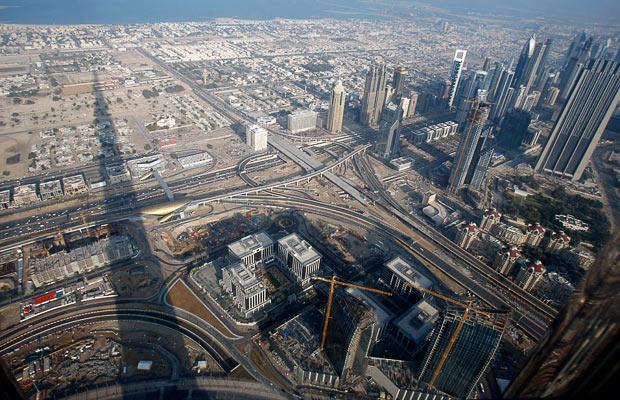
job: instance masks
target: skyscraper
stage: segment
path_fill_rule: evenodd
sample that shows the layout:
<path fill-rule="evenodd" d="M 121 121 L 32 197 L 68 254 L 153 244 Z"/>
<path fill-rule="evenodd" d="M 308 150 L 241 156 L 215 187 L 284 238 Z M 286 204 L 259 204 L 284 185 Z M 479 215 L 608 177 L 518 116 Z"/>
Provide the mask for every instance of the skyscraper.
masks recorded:
<path fill-rule="evenodd" d="M 330 105 L 328 113 L 327 130 L 333 133 L 337 133 L 342 131 L 343 119 L 345 105 L 346 95 L 341 81 L 339 79 L 334 86 L 331 93 Z"/>
<path fill-rule="evenodd" d="M 489 113 L 489 109 L 488 104 L 475 101 L 472 106 L 454 158 L 449 183 L 449 188 L 452 192 L 456 192 L 460 188 L 471 184 L 477 167 L 480 161 L 485 162 L 488 150 L 486 143 L 490 129 L 485 129 Z M 476 183 L 481 183 L 479 176 Z M 486 172 L 487 163 L 486 167 L 482 166 Z"/>
<path fill-rule="evenodd" d="M 515 150 L 519 147 L 525 138 L 528 132 L 528 128 L 531 121 L 531 117 L 530 113 L 523 110 L 516 109 L 508 113 L 503 120 L 499 131 L 496 135 L 496 139 L 499 145 L 500 146 L 506 149 Z"/>
<path fill-rule="evenodd" d="M 451 71 L 450 76 L 450 94 L 448 100 L 448 106 L 453 108 L 455 100 L 461 77 L 463 66 L 467 52 L 467 50 L 457 49 L 455 54 Z"/>
<path fill-rule="evenodd" d="M 456 118 L 456 122 L 459 123 L 459 131 L 463 131 L 463 126 L 466 119 L 473 100 L 486 101 L 487 91 L 483 89 L 487 76 L 487 72 L 479 70 L 471 74 L 465 79 L 461 79 L 461 89 L 456 106 L 457 111 Z"/>
<path fill-rule="evenodd" d="M 536 170 L 555 174 L 562 177 L 569 178 L 574 181 L 579 180 L 620 98 L 620 64 L 612 61 L 599 59 L 592 59 L 578 74 L 567 101 L 562 110 L 550 134 L 547 142 L 536 164 Z"/>
<path fill-rule="evenodd" d="M 515 76 L 513 82 L 513 86 L 515 90 L 512 101 L 512 107 L 517 108 L 522 108 L 531 89 L 541 73 L 541 69 L 544 70 L 544 60 L 548 54 L 547 45 L 552 44 L 549 40 L 544 43 L 540 42 L 536 43 L 535 35 L 532 35 L 525 45 L 520 56 L 519 61 L 515 70 Z"/>
<path fill-rule="evenodd" d="M 365 125 L 370 126 L 376 126 L 379 122 L 385 101 L 386 85 L 386 71 L 385 64 L 381 66 L 371 66 L 367 74 L 366 78 L 364 94 L 362 101 L 360 116 L 360 122 Z"/>
<path fill-rule="evenodd" d="M 514 72 L 507 69 L 502 72 L 498 86 L 493 98 L 495 103 L 492 110 L 491 118 L 495 123 L 499 123 L 503 117 L 508 108 L 508 104 L 513 95 L 514 90 L 511 86 L 514 76 Z"/>
<path fill-rule="evenodd" d="M 414 116 L 416 112 L 416 109 L 418 101 L 418 93 L 414 91 L 413 90 L 410 94 L 409 101 L 410 99 L 407 115 L 408 119 Z"/>
<path fill-rule="evenodd" d="M 488 317 L 479 315 L 472 311 L 465 313 L 460 309 L 450 307 L 446 312 L 442 320 L 434 329 L 429 346 L 420 370 L 419 377 L 420 385 L 428 387 L 458 398 L 470 398 L 472 391 L 488 369 L 495 356 L 505 329 L 507 317 L 506 313 L 493 314 Z M 452 338 L 456 333 L 456 339 L 452 343 Z M 447 350 L 447 354 L 444 360 L 444 354 Z"/>
<path fill-rule="evenodd" d="M 403 109 L 401 105 L 390 102 L 386 107 L 383 114 L 380 125 L 380 130 L 376 146 L 376 152 L 379 157 L 386 159 L 390 159 L 396 157 L 398 154 L 400 146 L 400 127 L 403 114 Z"/>
<path fill-rule="evenodd" d="M 405 79 L 408 72 L 404 67 L 400 66 L 395 68 L 392 83 L 392 87 L 394 91 L 393 94 L 392 99 L 396 99 L 403 94 L 403 91 L 405 83 Z"/>
<path fill-rule="evenodd" d="M 567 56 L 568 57 L 565 65 L 561 72 L 559 90 L 560 88 L 560 99 L 563 103 L 568 98 L 570 91 L 574 84 L 579 72 L 587 63 L 591 56 L 591 52 L 593 41 L 593 37 L 587 37 L 584 32 L 582 36 L 578 36 L 569 49 Z"/>

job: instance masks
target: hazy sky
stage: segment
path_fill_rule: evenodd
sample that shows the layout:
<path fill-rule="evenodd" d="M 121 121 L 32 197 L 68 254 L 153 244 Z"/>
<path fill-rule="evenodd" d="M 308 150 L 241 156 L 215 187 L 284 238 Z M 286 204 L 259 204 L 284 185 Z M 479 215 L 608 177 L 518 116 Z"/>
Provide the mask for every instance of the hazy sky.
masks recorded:
<path fill-rule="evenodd" d="M 486 9 L 491 11 L 495 10 L 500 11 L 512 11 L 516 13 L 521 13 L 525 12 L 529 15 L 536 15 L 543 16 L 546 14 L 563 17 L 568 16 L 575 18 L 583 17 L 589 20 L 611 22 L 611 23 L 620 24 L 620 0 L 411 0 L 414 2 L 425 3 L 440 6 L 446 6 L 452 8 L 470 9 L 478 11 Z"/>

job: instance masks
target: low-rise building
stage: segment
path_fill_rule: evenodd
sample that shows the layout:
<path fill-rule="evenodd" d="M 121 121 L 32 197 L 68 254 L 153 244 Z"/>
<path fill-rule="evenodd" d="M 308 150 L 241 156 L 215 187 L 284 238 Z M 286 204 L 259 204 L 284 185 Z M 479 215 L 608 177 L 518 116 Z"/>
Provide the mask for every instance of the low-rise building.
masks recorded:
<path fill-rule="evenodd" d="M 8 190 L 4 190 L 0 191 L 0 210 L 2 210 L 10 208 L 11 204 L 11 199 L 10 195 L 11 195 L 10 189 L 6 189 Z"/>
<path fill-rule="evenodd" d="M 263 308 L 271 302 L 267 295 L 266 287 L 247 266 L 240 262 L 237 262 L 222 269 L 222 277 L 221 284 L 226 292 L 232 295 L 234 303 L 244 314 L 247 317 L 253 314 L 257 311 Z"/>
<path fill-rule="evenodd" d="M 565 278 L 557 273 L 553 272 L 548 272 L 545 276 L 543 280 L 538 287 L 537 290 L 538 295 L 544 299 L 548 300 L 557 307 L 562 306 L 568 299 L 574 290 L 574 286 Z"/>
<path fill-rule="evenodd" d="M 274 259 L 274 241 L 264 232 L 260 232 L 255 234 L 249 235 L 239 240 L 228 245 L 228 254 L 234 259 L 244 263 L 249 269 L 254 269 L 257 264 L 268 262 Z"/>
<path fill-rule="evenodd" d="M 207 152 L 202 152 L 190 155 L 177 158 L 179 162 L 183 169 L 188 169 L 206 166 L 213 163 L 213 159 L 211 155 Z"/>
<path fill-rule="evenodd" d="M 278 248 L 277 257 L 283 267 L 303 286 L 309 284 L 311 277 L 317 274 L 320 267 L 321 255 L 304 240 L 300 238 L 297 234 L 293 233 L 278 240 Z"/>
<path fill-rule="evenodd" d="M 409 157 L 400 157 L 391 160 L 390 163 L 391 166 L 398 171 L 403 171 L 411 169 L 413 164 L 413 160 Z"/>
<path fill-rule="evenodd" d="M 110 184 L 115 184 L 127 181 L 131 181 L 131 175 L 129 171 L 124 164 L 120 164 L 116 165 L 106 166 L 106 171 Z"/>
<path fill-rule="evenodd" d="M 410 296 L 415 294 L 419 294 L 417 290 L 419 288 L 431 290 L 433 286 L 432 281 L 417 267 L 407 262 L 400 257 L 395 257 L 384 264 L 382 278 L 383 282 L 395 291 L 406 296 Z"/>
<path fill-rule="evenodd" d="M 88 188 L 82 174 L 70 176 L 62 179 L 63 187 L 65 196 L 71 196 L 80 194 L 88 192 Z"/>
<path fill-rule="evenodd" d="M 163 155 L 159 154 L 152 155 L 134 159 L 127 161 L 127 167 L 130 171 L 133 178 L 138 179 L 150 172 L 158 171 L 160 173 L 164 171 L 166 166 L 165 161 Z"/>
<path fill-rule="evenodd" d="M 469 223 L 458 228 L 456 237 L 455 241 L 458 246 L 466 250 L 470 247 L 478 235 L 479 231 L 478 226 L 474 223 Z"/>
<path fill-rule="evenodd" d="M 525 290 L 529 291 L 533 291 L 542 280 L 544 276 L 545 272 L 545 268 L 540 260 L 534 260 L 536 261 L 531 261 L 522 266 L 516 278 L 515 283 L 521 287 Z"/>
<path fill-rule="evenodd" d="M 36 191 L 36 184 L 28 184 L 24 185 L 13 187 L 13 207 L 20 207 L 35 203 L 41 200 L 40 199 Z"/>
<path fill-rule="evenodd" d="M 41 198 L 43 201 L 61 197 L 63 196 L 63 192 L 60 180 L 54 180 L 46 182 L 40 183 L 39 187 L 39 191 Z"/>

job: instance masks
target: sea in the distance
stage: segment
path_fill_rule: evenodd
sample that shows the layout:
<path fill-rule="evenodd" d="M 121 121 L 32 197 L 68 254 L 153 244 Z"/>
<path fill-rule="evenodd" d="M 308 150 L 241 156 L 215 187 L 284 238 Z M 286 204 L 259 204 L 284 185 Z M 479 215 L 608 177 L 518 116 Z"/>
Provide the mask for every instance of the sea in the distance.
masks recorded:
<path fill-rule="evenodd" d="M 187 21 L 201 21 L 217 18 L 266 19 L 279 18 L 344 18 L 370 16 L 369 11 L 363 0 L 0 0 L 0 23 L 28 24 L 124 24 Z"/>

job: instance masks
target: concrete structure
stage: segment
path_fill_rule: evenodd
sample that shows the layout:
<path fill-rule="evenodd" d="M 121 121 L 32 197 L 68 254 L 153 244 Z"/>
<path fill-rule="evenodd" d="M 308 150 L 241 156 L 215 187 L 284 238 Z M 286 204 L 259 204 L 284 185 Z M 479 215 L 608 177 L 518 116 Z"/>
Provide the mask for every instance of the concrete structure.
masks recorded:
<path fill-rule="evenodd" d="M 228 254 L 234 259 L 241 262 L 250 269 L 254 269 L 256 265 L 273 260 L 275 256 L 274 251 L 274 241 L 264 232 L 260 232 L 255 234 L 249 235 L 239 240 L 228 245 Z"/>
<path fill-rule="evenodd" d="M 410 93 L 409 100 L 409 104 L 406 116 L 407 118 L 411 118 L 415 116 L 417 108 L 418 98 L 419 96 L 417 92 L 413 91 Z"/>
<path fill-rule="evenodd" d="M 36 184 L 28 184 L 24 185 L 13 187 L 13 207 L 20 207 L 32 204 L 40 201 L 39 197 L 36 190 Z"/>
<path fill-rule="evenodd" d="M 70 176 L 62 179 L 63 187 L 65 196 L 69 196 L 76 195 L 88 192 L 88 188 L 85 182 L 83 175 L 79 174 L 79 175 Z"/>
<path fill-rule="evenodd" d="M 501 274 L 505 275 L 509 275 L 516 262 L 522 257 L 521 254 L 515 246 L 509 249 L 498 253 L 495 259 L 493 264 L 493 268 Z"/>
<path fill-rule="evenodd" d="M 609 60 L 598 60 L 592 59 L 580 71 L 567 100 L 551 132 L 548 140 L 534 168 L 538 171 L 549 173 L 576 181 L 580 179 L 602 134 L 610 119 L 620 99 L 620 64 Z"/>
<path fill-rule="evenodd" d="M 411 169 L 414 160 L 408 157 L 400 157 L 391 160 L 390 163 L 391 166 L 398 171 L 403 171 Z"/>
<path fill-rule="evenodd" d="M 381 119 L 379 134 L 377 140 L 375 151 L 378 156 L 384 159 L 388 160 L 392 158 L 397 157 L 400 149 L 400 129 L 403 112 L 402 108 L 394 103 L 390 102 L 385 108 L 383 115 Z"/>
<path fill-rule="evenodd" d="M 342 131 L 344 113 L 346 101 L 346 95 L 342 83 L 339 79 L 332 90 L 331 94 L 330 103 L 327 121 L 327 130 L 333 133 L 338 133 Z"/>
<path fill-rule="evenodd" d="M 485 210 L 480 223 L 480 229 L 489 232 L 491 231 L 492 227 L 500 222 L 502 214 L 494 208 Z"/>
<path fill-rule="evenodd" d="M 198 153 L 177 158 L 183 169 L 188 169 L 206 166 L 213 163 L 213 157 L 207 152 L 200 152 Z M 266 144 L 267 140 L 265 139 L 264 147 L 266 148 Z"/>
<path fill-rule="evenodd" d="M 415 130 L 412 134 L 412 142 L 415 144 L 421 144 L 424 142 L 430 143 L 429 142 L 455 135 L 457 132 L 458 124 L 453 121 L 449 121 L 440 123 L 427 126 L 420 129 Z"/>
<path fill-rule="evenodd" d="M 527 238 L 526 239 L 526 244 L 532 247 L 538 247 L 542 241 L 545 235 L 546 229 L 538 223 L 534 224 L 528 224 L 526 231 Z"/>
<path fill-rule="evenodd" d="M 336 372 L 340 376 L 342 381 L 349 381 L 365 374 L 366 364 L 365 359 L 373 345 L 374 341 L 377 318 L 372 309 L 363 302 L 339 288 L 334 295 L 332 308 L 330 325 L 328 331 L 325 352 Z"/>
<path fill-rule="evenodd" d="M 567 215 L 557 214 L 554 219 L 561 223 L 564 228 L 574 231 L 580 231 L 585 232 L 589 231 L 589 225 L 581 220 L 576 218 L 572 215 L 568 214 Z"/>
<path fill-rule="evenodd" d="M 455 242 L 458 246 L 466 250 L 471 246 L 473 242 L 476 238 L 479 232 L 478 226 L 474 223 L 469 223 L 458 228 L 456 237 Z"/>
<path fill-rule="evenodd" d="M 41 198 L 43 201 L 60 197 L 64 195 L 61 184 L 60 180 L 54 180 L 46 182 L 40 183 L 39 187 L 39 191 Z"/>
<path fill-rule="evenodd" d="M 225 291 L 233 296 L 234 303 L 247 317 L 253 314 L 270 303 L 265 286 L 245 264 L 238 262 L 222 268 L 222 277 L 221 284 Z"/>
<path fill-rule="evenodd" d="M 384 269 L 382 275 L 382 279 L 391 289 L 408 297 L 414 294 L 420 294 L 415 289 L 419 287 L 426 289 L 432 289 L 433 285 L 432 281 L 418 268 L 412 265 L 399 257 L 395 257 L 384 264 Z"/>
<path fill-rule="evenodd" d="M 492 147 L 490 150 L 486 145 L 487 140 L 490 130 L 485 128 L 489 114 L 489 106 L 484 103 L 477 103 L 472 106 L 467 122 L 467 125 L 462 134 L 455 156 L 449 181 L 449 189 L 453 192 L 464 186 L 472 186 L 478 189 L 481 185 L 492 156 Z"/>
<path fill-rule="evenodd" d="M 159 154 L 156 154 L 129 160 L 126 163 L 127 167 L 130 171 L 133 178 L 138 179 L 142 177 L 146 174 L 157 171 L 161 173 L 161 172 L 165 171 L 165 161 L 163 155 Z"/>
<path fill-rule="evenodd" d="M 304 132 L 315 129 L 317 125 L 317 112 L 310 110 L 297 110 L 290 113 L 287 118 L 287 124 L 288 130 L 292 133 L 299 133 Z"/>
<path fill-rule="evenodd" d="M 553 272 L 548 272 L 545 276 L 542 282 L 541 281 L 536 290 L 539 296 L 552 302 L 557 307 L 561 307 L 568 299 L 574 290 L 574 286 L 565 278 L 557 273 Z"/>
<path fill-rule="evenodd" d="M 496 237 L 510 245 L 518 246 L 523 244 L 527 241 L 527 237 L 526 233 L 519 228 L 515 226 L 510 225 L 503 223 L 499 223 L 494 225 L 491 231 Z"/>
<path fill-rule="evenodd" d="M 8 190 L 4 190 L 0 191 L 0 210 L 2 210 L 7 209 L 11 207 L 11 194 L 10 189 L 6 189 Z"/>
<path fill-rule="evenodd" d="M 245 128 L 246 138 L 246 144 L 254 151 L 263 151 L 267 149 L 268 145 L 268 133 L 266 129 L 258 125 L 252 125 Z M 316 121 L 316 114 L 315 119 Z"/>
<path fill-rule="evenodd" d="M 593 253 L 587 250 L 579 248 L 572 248 L 567 251 L 562 251 L 561 255 L 564 260 L 573 266 L 580 268 L 584 270 L 588 270 L 595 260 L 595 257 Z"/>
<path fill-rule="evenodd" d="M 116 165 L 106 166 L 106 171 L 110 184 L 115 184 L 127 181 L 131 181 L 131 175 L 129 171 L 124 164 L 120 164 Z"/>
<path fill-rule="evenodd" d="M 392 84 L 393 92 L 391 99 L 395 100 L 403 94 L 403 90 L 405 86 L 405 80 L 408 72 L 406 68 L 399 66 L 394 69 Z"/>
<path fill-rule="evenodd" d="M 450 74 L 450 91 L 448 99 L 448 106 L 453 108 L 456 97 L 461 78 L 462 71 L 466 56 L 467 52 L 466 50 L 457 49 L 454 58 L 453 63 Z"/>
<path fill-rule="evenodd" d="M 404 314 L 394 321 L 394 325 L 396 329 L 395 339 L 402 349 L 411 355 L 419 350 L 434 326 L 435 323 L 439 317 L 439 311 L 425 300 L 421 300 L 413 306 Z"/>
<path fill-rule="evenodd" d="M 434 389 L 458 398 L 471 398 L 474 390 L 479 381 L 486 373 L 495 356 L 505 329 L 507 315 L 499 314 L 491 320 L 473 313 L 469 313 L 462 325 L 463 313 L 462 309 L 448 308 L 442 320 L 435 328 L 426 354 L 420 370 L 419 379 L 420 387 L 428 386 L 432 381 Z M 459 325 L 460 331 L 455 342 L 451 343 L 450 338 Z M 450 355 L 443 364 L 442 357 L 448 346 L 451 346 Z M 433 379 L 440 363 L 442 363 L 441 367 L 435 379 Z"/>
<path fill-rule="evenodd" d="M 281 264 L 297 281 L 300 285 L 304 286 L 308 285 L 312 276 L 317 274 L 320 267 L 321 255 L 304 240 L 300 238 L 297 234 L 293 233 L 278 240 L 278 246 L 277 257 Z"/>
<path fill-rule="evenodd" d="M 385 97 L 386 93 L 386 69 L 384 64 L 380 66 L 371 66 L 368 72 L 367 72 L 363 97 L 361 102 L 360 123 L 367 126 L 374 126 L 378 125 L 386 99 Z"/>
<path fill-rule="evenodd" d="M 522 266 L 514 282 L 525 290 L 529 291 L 533 291 L 536 287 L 542 280 L 545 272 L 545 268 L 539 260 L 534 260 L 536 261 L 531 261 L 526 264 Z"/>
<path fill-rule="evenodd" d="M 545 247 L 546 251 L 553 252 L 551 253 L 556 253 L 568 247 L 570 243 L 571 238 L 566 234 L 562 231 L 556 232 L 552 232 L 552 233 L 547 242 Z"/>

